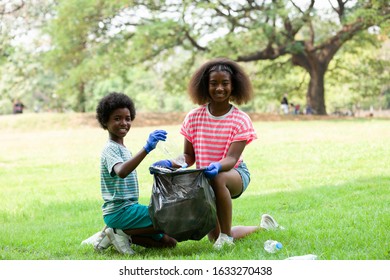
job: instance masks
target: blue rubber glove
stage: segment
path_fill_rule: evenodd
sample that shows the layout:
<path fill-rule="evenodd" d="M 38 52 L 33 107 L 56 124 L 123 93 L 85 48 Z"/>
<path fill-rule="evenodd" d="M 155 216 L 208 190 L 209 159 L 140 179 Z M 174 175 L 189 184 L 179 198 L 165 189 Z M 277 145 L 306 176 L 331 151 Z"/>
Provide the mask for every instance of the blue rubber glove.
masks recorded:
<path fill-rule="evenodd" d="M 166 168 L 164 167 L 171 168 L 172 166 L 172 162 L 169 160 L 161 160 L 156 162 L 151 165 L 153 167 L 161 167 Z M 154 173 L 150 168 L 150 174 L 154 174 Z"/>
<path fill-rule="evenodd" d="M 159 161 L 158 161 L 152 164 L 152 167 L 167 167 L 171 168 L 172 166 L 172 162 L 169 160 L 161 160 Z"/>
<path fill-rule="evenodd" d="M 165 141 L 167 136 L 167 132 L 163 130 L 155 130 L 150 134 L 146 144 L 144 147 L 144 148 L 147 153 L 147 154 L 154 149 L 155 149 L 158 142 L 159 141 Z"/>
<path fill-rule="evenodd" d="M 220 163 L 218 162 L 213 162 L 204 170 L 205 176 L 210 179 L 214 178 L 219 172 L 220 171 L 222 167 Z"/>

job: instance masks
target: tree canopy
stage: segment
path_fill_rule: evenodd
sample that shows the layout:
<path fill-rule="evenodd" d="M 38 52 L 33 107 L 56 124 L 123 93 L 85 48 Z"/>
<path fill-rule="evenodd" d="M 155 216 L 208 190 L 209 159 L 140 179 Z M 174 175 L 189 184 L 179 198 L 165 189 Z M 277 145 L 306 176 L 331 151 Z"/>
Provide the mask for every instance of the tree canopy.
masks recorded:
<path fill-rule="evenodd" d="M 21 0 L 8 5 L 0 5 L 0 15 L 3 19 L 0 49 L 0 70 L 3 74 L 0 83 L 0 96 L 2 100 L 13 98 L 17 95 L 29 95 L 31 102 L 38 99 L 58 109 L 70 109 L 83 112 L 91 110 L 99 97 L 113 89 L 131 93 L 136 99 L 145 103 L 145 109 L 164 108 L 169 103 L 176 104 L 169 107 L 179 110 L 183 109 L 183 98 L 176 93 L 182 93 L 193 69 L 206 59 L 214 57 L 228 57 L 242 63 L 250 72 L 255 88 L 256 99 L 248 106 L 248 110 L 265 110 L 264 104 L 277 100 L 286 92 L 311 108 L 316 114 L 327 114 L 327 98 L 337 99 L 333 93 L 344 87 L 344 93 L 352 92 L 349 102 L 358 102 L 369 96 L 387 95 L 389 84 L 385 76 L 389 74 L 389 60 L 380 49 L 388 39 L 390 7 L 385 0 L 366 1 L 352 0 L 323 1 L 249 0 L 232 1 L 228 0 L 163 0 L 115 1 L 93 0 Z M 16 29 L 30 34 L 33 30 L 37 34 L 31 50 L 17 43 Z M 361 78 L 368 72 L 375 77 L 364 83 L 363 91 Z M 25 24 L 13 29 L 11 23 L 17 20 Z"/>

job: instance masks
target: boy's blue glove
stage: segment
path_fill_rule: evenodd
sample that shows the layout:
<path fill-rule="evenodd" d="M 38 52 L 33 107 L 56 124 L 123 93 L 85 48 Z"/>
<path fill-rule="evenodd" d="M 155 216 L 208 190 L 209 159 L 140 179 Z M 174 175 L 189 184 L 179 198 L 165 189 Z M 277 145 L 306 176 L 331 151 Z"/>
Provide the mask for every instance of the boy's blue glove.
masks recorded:
<path fill-rule="evenodd" d="M 218 162 L 213 162 L 204 170 L 205 176 L 210 179 L 214 178 L 219 172 L 220 171 L 222 167 L 220 163 Z"/>
<path fill-rule="evenodd" d="M 165 141 L 167 136 L 167 132 L 163 130 L 155 130 L 150 134 L 145 146 L 144 147 L 144 148 L 147 153 L 147 154 L 154 149 L 155 149 L 158 142 L 159 141 Z"/>
<path fill-rule="evenodd" d="M 152 167 L 156 167 L 171 168 L 172 166 L 172 162 L 169 160 L 161 160 L 159 161 L 158 161 L 152 164 Z M 150 170 L 150 174 L 154 174 L 155 173 Z"/>

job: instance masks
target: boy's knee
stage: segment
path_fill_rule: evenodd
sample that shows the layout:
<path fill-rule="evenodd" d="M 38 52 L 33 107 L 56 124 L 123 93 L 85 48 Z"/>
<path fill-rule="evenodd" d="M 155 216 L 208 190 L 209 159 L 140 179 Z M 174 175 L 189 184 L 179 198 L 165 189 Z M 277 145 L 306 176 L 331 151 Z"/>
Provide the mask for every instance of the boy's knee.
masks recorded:
<path fill-rule="evenodd" d="M 165 234 L 164 235 L 161 240 L 162 244 L 163 242 L 165 246 L 171 248 L 176 247 L 177 244 L 177 240 Z"/>

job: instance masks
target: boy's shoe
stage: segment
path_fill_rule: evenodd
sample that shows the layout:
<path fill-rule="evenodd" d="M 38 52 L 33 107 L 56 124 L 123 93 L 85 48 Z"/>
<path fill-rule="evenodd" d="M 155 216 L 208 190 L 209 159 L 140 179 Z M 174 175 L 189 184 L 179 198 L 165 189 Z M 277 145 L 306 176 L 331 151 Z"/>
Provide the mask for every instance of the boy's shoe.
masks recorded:
<path fill-rule="evenodd" d="M 263 214 L 261 219 L 260 226 L 262 228 L 266 230 L 284 229 L 283 227 L 279 225 L 273 217 L 267 214 Z"/>
<path fill-rule="evenodd" d="M 136 253 L 131 249 L 130 244 L 129 236 L 124 233 L 123 231 L 119 230 L 121 234 L 116 233 L 113 228 L 106 228 L 105 232 L 109 239 L 116 249 L 116 250 L 122 254 L 132 255 Z"/>
<path fill-rule="evenodd" d="M 227 235 L 221 232 L 218 238 L 215 242 L 213 246 L 214 249 L 218 250 L 222 249 L 225 245 L 232 246 L 234 246 L 233 237 Z"/>
<path fill-rule="evenodd" d="M 105 226 L 101 232 L 99 234 L 93 244 L 93 246 L 96 251 L 100 251 L 100 252 L 106 249 L 112 245 L 112 243 L 105 232 L 105 231 L 107 228 L 107 226 Z"/>

